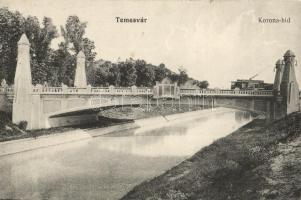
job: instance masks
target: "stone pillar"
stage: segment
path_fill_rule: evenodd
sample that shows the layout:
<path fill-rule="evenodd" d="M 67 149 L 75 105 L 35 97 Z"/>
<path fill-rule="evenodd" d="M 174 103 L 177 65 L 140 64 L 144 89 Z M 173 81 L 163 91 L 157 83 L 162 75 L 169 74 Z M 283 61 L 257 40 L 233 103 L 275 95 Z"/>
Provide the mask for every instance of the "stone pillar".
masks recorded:
<path fill-rule="evenodd" d="M 273 87 L 274 95 L 278 96 L 279 94 L 280 96 L 280 86 L 283 74 L 284 66 L 284 61 L 279 59 L 276 63 L 275 69 L 276 69 L 275 77 Z"/>
<path fill-rule="evenodd" d="M 25 34 L 23 34 L 20 39 L 18 43 L 18 50 L 17 63 L 14 81 L 14 92 L 13 111 L 12 116 L 13 123 L 17 124 L 22 121 L 27 121 L 28 125 L 26 128 L 31 129 L 32 124 L 31 113 L 32 101 L 31 97 L 32 89 L 32 81 L 30 63 L 30 45 L 28 40 Z"/>
<path fill-rule="evenodd" d="M 283 96 L 283 103 L 282 101 L 283 107 L 283 114 L 285 115 L 289 114 L 293 112 L 299 111 L 300 104 L 299 101 L 299 87 L 296 79 L 295 70 L 295 54 L 290 50 L 288 50 L 284 55 L 284 68 L 281 82 L 280 87 L 280 94 L 282 98 Z"/>
<path fill-rule="evenodd" d="M 110 85 L 109 88 L 109 92 L 110 94 L 114 94 L 115 92 L 115 87 L 112 85 Z"/>
<path fill-rule="evenodd" d="M 131 85 L 131 90 L 133 94 L 137 94 L 137 88 L 134 84 L 132 87 Z"/>
<path fill-rule="evenodd" d="M 86 73 L 85 64 L 85 56 L 83 52 L 81 51 L 80 51 L 77 56 L 77 63 L 75 77 L 74 86 L 77 87 L 87 87 Z"/>

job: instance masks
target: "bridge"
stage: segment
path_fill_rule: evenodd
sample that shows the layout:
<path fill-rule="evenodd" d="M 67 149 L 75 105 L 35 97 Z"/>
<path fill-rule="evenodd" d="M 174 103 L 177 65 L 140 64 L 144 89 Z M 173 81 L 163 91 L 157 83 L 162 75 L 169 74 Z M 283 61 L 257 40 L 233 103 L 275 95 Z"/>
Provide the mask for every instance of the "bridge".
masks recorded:
<path fill-rule="evenodd" d="M 162 103 L 180 107 L 181 105 L 208 106 L 222 106 L 251 111 L 265 114 L 267 118 L 275 119 L 280 118 L 292 112 L 300 111 L 300 98 L 298 84 L 296 80 L 294 67 L 295 61 L 295 56 L 290 50 L 285 53 L 284 60 L 277 61 L 276 66 L 276 72 L 273 90 L 242 90 L 236 89 L 232 90 L 216 89 L 194 89 L 177 87 L 177 84 L 167 83 L 158 83 L 152 88 L 140 88 L 135 86 L 129 87 L 94 87 L 87 85 L 85 65 L 85 56 L 81 51 L 77 56 L 77 63 L 75 76 L 74 87 L 70 87 L 63 85 L 60 87 L 51 87 L 40 85 L 32 85 L 29 48 L 30 50 L 30 44 L 24 33 L 18 43 L 18 54 L 16 70 L 14 82 L 14 86 L 8 86 L 3 80 L 0 89 L 0 110 L 12 112 L 12 122 L 17 124 L 26 120 L 28 124 L 27 129 L 37 129 L 76 124 L 86 123 L 97 119 L 97 115 L 100 110 L 113 107 L 120 106 L 146 105 L 147 110 L 153 106 L 158 106 Z"/>

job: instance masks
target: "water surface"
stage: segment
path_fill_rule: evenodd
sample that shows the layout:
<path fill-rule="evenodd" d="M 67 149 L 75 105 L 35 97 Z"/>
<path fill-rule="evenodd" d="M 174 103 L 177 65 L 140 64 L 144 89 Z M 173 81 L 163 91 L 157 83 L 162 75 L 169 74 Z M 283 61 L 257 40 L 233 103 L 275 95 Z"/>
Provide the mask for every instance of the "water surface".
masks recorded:
<path fill-rule="evenodd" d="M 181 122 L 181 120 L 164 124 L 164 126 L 150 126 L 139 129 L 124 131 L 77 142 L 21 153 L 0 158 L 0 199 L 10 198 L 19 199 L 68 199 L 72 200 L 87 199 L 118 199 L 124 195 L 136 185 L 155 176 L 159 175 L 192 155 L 202 148 L 217 139 L 225 136 L 251 120 L 250 116 L 246 113 L 228 109 L 226 112 L 222 113 L 211 114 L 207 116 L 203 116 L 193 120 Z"/>

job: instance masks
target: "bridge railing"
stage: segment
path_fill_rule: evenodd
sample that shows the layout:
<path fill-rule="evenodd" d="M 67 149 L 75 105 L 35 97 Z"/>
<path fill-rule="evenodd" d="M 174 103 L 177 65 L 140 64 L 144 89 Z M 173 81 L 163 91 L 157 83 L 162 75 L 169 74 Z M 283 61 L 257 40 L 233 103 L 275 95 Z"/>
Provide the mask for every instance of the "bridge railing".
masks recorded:
<path fill-rule="evenodd" d="M 83 87 L 84 88 L 78 87 L 67 87 L 69 88 L 65 88 L 65 91 L 63 88 L 63 93 L 72 94 L 87 94 L 91 93 L 91 87 L 85 87 L 87 88 Z"/>
<path fill-rule="evenodd" d="M 7 94 L 12 95 L 13 93 L 13 87 L 9 86 L 5 87 L 0 87 L 0 94 Z"/>
<path fill-rule="evenodd" d="M 33 94 L 101 94 L 124 95 L 152 95 L 154 91 L 150 88 L 142 87 L 91 87 L 90 86 L 81 88 L 75 87 L 44 87 L 39 85 L 37 86 L 33 86 L 32 90 Z M 208 89 L 204 90 L 198 89 L 180 89 L 180 95 L 198 95 L 203 96 L 201 95 L 228 96 L 273 96 L 273 90 L 224 90 Z M 5 94 L 14 95 L 13 86 L 7 86 L 5 87 L 0 87 L 0 94 Z M 301 96 L 301 91 L 300 94 Z"/>
<path fill-rule="evenodd" d="M 35 85 L 32 89 L 33 94 L 102 94 L 123 95 L 141 95 L 152 94 L 152 90 L 149 88 L 126 87 L 92 87 L 90 86 L 81 88 L 77 87 L 44 87 L 40 85 L 36 86 Z"/>
<path fill-rule="evenodd" d="M 181 95 L 204 95 L 225 96 L 273 96 L 273 91 L 271 90 L 222 90 L 208 89 L 204 90 L 198 89 L 181 89 L 180 92 Z"/>
<path fill-rule="evenodd" d="M 33 90 L 32 88 L 33 93 L 48 93 L 52 94 L 61 93 L 63 92 L 62 87 L 33 87 Z"/>
<path fill-rule="evenodd" d="M 110 91 L 108 87 L 92 87 L 91 89 L 91 93 L 94 94 L 106 94 L 110 93 Z"/>

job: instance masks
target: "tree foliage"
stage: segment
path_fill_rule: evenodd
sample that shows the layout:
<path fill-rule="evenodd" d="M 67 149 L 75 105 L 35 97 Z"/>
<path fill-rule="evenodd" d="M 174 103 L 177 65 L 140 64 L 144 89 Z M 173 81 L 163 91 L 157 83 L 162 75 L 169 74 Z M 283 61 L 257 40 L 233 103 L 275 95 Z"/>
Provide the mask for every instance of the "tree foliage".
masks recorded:
<path fill-rule="evenodd" d="M 60 44 L 61 48 L 64 52 L 65 57 L 61 57 L 63 63 L 65 61 L 65 65 L 62 66 L 64 71 L 71 72 L 67 74 L 66 73 L 65 77 L 68 81 L 67 85 L 73 85 L 74 74 L 76 65 L 76 61 L 75 57 L 80 51 L 84 52 L 86 59 L 86 63 L 87 79 L 90 84 L 94 85 L 99 80 L 95 80 L 95 75 L 93 67 L 93 63 L 96 56 L 96 52 L 94 51 L 95 47 L 94 42 L 89 39 L 90 38 L 85 37 L 85 30 L 87 26 L 87 22 L 81 22 L 77 16 L 68 16 L 65 27 L 61 26 L 61 31 L 64 41 Z"/>
<path fill-rule="evenodd" d="M 69 86 L 73 86 L 76 67 L 76 55 L 82 50 L 86 57 L 86 65 L 87 79 L 90 84 L 94 86 L 107 86 L 111 85 L 128 87 L 135 85 L 141 87 L 150 87 L 155 85 L 156 81 L 161 81 L 167 77 L 181 85 L 185 84 L 190 78 L 184 68 L 180 67 L 177 73 L 171 71 L 162 63 L 157 66 L 140 59 L 136 60 L 130 58 L 125 61 L 120 61 L 113 63 L 109 61 L 99 60 L 95 60 L 96 55 L 94 42 L 85 36 L 86 30 L 88 24 L 82 21 L 75 15 L 68 17 L 65 25 L 60 27 L 60 30 L 63 41 L 59 44 L 57 49 L 51 49 L 51 42 L 59 36 L 58 30 L 49 17 L 44 17 L 40 24 L 38 17 L 32 16 L 24 17 L 18 12 L 9 11 L 8 8 L 0 8 L 0 79 L 6 79 L 8 84 L 13 84 L 15 71 L 17 60 L 17 43 L 23 33 L 25 33 L 30 43 L 31 68 L 32 72 L 33 84 L 44 84 L 46 81 L 48 85 L 55 86 L 59 86 L 64 83 Z M 193 83 L 201 88 L 207 88 L 209 84 L 205 81 L 194 80 Z"/>
<path fill-rule="evenodd" d="M 162 63 L 157 67 L 155 67 L 155 81 L 159 81 L 160 82 L 166 77 L 170 77 L 172 73 L 172 72 L 164 66 L 166 65 Z"/>
<path fill-rule="evenodd" d="M 38 18 L 30 16 L 25 20 L 25 32 L 28 38 L 30 43 L 31 63 L 32 76 L 33 80 L 32 81 L 34 85 L 38 83 L 42 84 L 45 82 L 53 82 L 53 76 L 55 76 L 54 72 L 56 72 L 55 66 L 53 64 L 53 51 L 50 47 L 52 40 L 58 37 L 58 33 L 56 27 L 52 24 L 52 19 L 44 17 L 41 28 Z"/>
<path fill-rule="evenodd" d="M 24 26 L 25 20 L 19 12 L 12 12 L 5 8 L 0 8 L 0 64 L 0 79 L 6 79 L 7 83 L 12 84 L 14 79 L 15 69 L 17 61 L 16 59 L 17 55 L 17 43 L 21 35 L 24 31 Z"/>
<path fill-rule="evenodd" d="M 137 74 L 136 85 L 139 86 L 144 86 L 149 87 L 153 85 L 155 78 L 155 73 L 154 66 L 150 64 L 148 64 L 143 60 L 137 60 L 135 63 L 136 72 Z"/>
<path fill-rule="evenodd" d="M 27 16 L 29 17 L 25 18 L 18 12 L 12 12 L 5 8 L 0 8 L 0 58 L 1 56 L 0 63 L 0 78 L 3 79 L 4 78 L 9 84 L 13 83 L 16 66 L 17 58 L 17 43 L 23 33 L 25 33 L 30 41 L 31 47 L 30 51 L 31 57 L 31 63 L 33 83 L 40 83 L 46 81 L 50 77 L 51 77 L 50 73 L 52 73 L 51 60 L 50 60 L 52 52 L 50 48 L 51 41 L 58 36 L 56 28 L 53 24 L 51 18 L 44 17 L 43 22 L 41 28 L 39 21 L 37 17 Z"/>
<path fill-rule="evenodd" d="M 199 88 L 204 89 L 208 88 L 209 86 L 209 84 L 207 80 L 202 81 L 194 80 L 194 85 L 197 85 Z"/>
<path fill-rule="evenodd" d="M 118 63 L 120 70 L 120 77 L 121 81 L 120 82 L 120 86 L 132 86 L 136 84 L 137 75 L 136 72 L 135 64 L 132 59 L 130 59 L 125 62 Z"/>
<path fill-rule="evenodd" d="M 142 59 L 134 60 L 131 58 L 124 61 L 120 61 L 116 63 L 113 63 L 109 61 L 99 60 L 94 63 L 94 70 L 95 86 L 107 86 L 111 85 L 118 86 L 123 86 L 128 87 L 134 85 L 141 87 L 151 87 L 155 85 L 157 81 L 161 82 L 164 78 L 168 77 L 174 82 L 178 83 L 178 85 L 184 85 L 187 81 L 192 80 L 193 84 L 201 88 L 207 88 L 209 84 L 207 81 L 201 81 L 195 80 L 189 77 L 185 69 L 182 67 L 179 68 L 178 73 L 173 72 L 167 68 L 166 68 L 164 64 L 161 64 L 158 66 L 148 63 Z"/>

